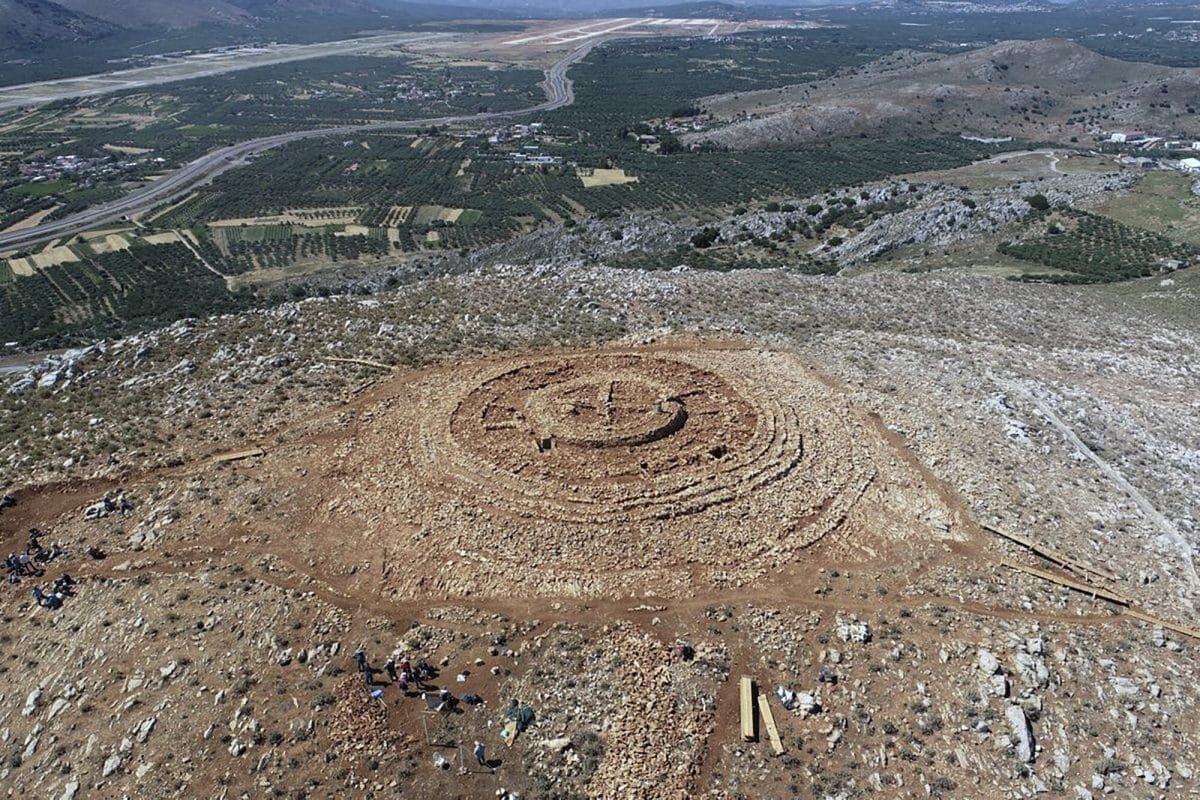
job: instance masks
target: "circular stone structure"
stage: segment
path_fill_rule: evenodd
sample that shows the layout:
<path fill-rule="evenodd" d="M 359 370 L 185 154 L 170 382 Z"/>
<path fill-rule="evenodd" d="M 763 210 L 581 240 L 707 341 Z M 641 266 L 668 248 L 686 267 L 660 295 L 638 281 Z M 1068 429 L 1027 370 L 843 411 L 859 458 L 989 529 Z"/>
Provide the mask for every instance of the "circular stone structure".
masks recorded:
<path fill-rule="evenodd" d="M 705 476 L 738 469 L 738 454 L 750 454 L 758 427 L 758 411 L 716 373 L 676 360 L 627 353 L 536 360 L 487 378 L 460 400 L 445 422 L 432 421 L 426 430 L 428 448 L 441 454 L 440 463 L 454 463 L 456 477 L 495 497 L 496 503 L 523 514 L 536 513 L 558 520 L 591 521 L 677 515 L 701 508 L 715 499 L 728 481 L 704 481 Z"/>
<path fill-rule="evenodd" d="M 869 447 L 861 447 L 865 431 L 845 401 L 790 355 L 747 350 L 621 350 L 600 349 L 506 358 L 458 365 L 422 374 L 373 410 L 335 467 L 356 504 L 385 529 L 408 530 L 420 547 L 409 550 L 416 562 L 429 555 L 422 582 L 455 594 L 464 562 L 469 562 L 469 593 L 522 583 L 532 593 L 591 595 L 607 593 L 615 586 L 680 591 L 698 577 L 712 584 L 738 584 L 778 565 L 840 526 L 874 474 Z"/>
<path fill-rule="evenodd" d="M 538 450 L 544 452 L 557 445 L 600 449 L 647 445 L 678 432 L 687 421 L 687 409 L 684 401 L 666 384 L 632 372 L 618 372 L 600 375 L 586 375 L 571 381 L 552 384 L 530 393 L 521 411 L 507 406 L 499 412 L 505 418 L 498 421 L 486 419 L 495 406 L 489 406 L 482 421 L 486 430 L 525 428 L 532 435 Z"/>

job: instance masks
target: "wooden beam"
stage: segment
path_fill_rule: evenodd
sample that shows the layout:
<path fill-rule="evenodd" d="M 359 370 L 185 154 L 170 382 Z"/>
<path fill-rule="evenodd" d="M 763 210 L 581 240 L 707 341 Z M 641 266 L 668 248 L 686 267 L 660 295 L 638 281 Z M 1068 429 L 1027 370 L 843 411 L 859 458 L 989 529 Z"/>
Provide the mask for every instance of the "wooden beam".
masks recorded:
<path fill-rule="evenodd" d="M 1131 599 L 1099 587 L 1066 578 L 1047 571 L 1027 566 L 1001 558 L 1000 563 L 1005 566 L 1075 590 L 1085 594 L 1124 606 L 1130 606 Z"/>
<path fill-rule="evenodd" d="M 740 682 L 741 735 L 744 741 L 753 741 L 756 737 L 755 732 L 754 709 L 754 684 L 752 676 L 742 675 Z"/>
<path fill-rule="evenodd" d="M 1071 570 L 1086 573 L 1111 581 L 1116 581 L 1120 578 L 1111 572 L 1090 566 L 1035 542 L 1023 536 L 1002 530 L 991 525 L 983 524 L 982 528 L 1024 547 L 1036 554 L 1059 565 Z"/>
<path fill-rule="evenodd" d="M 1195 639 L 1200 641 L 1200 629 L 1180 623 L 1170 621 L 1133 607 L 1131 598 L 1091 585 L 1071 580 L 1046 571 L 1019 564 L 1002 558 L 999 562 L 1005 566 L 1052 582 L 1075 590 L 1125 607 L 1124 615 Z"/>
<path fill-rule="evenodd" d="M 325 361 L 340 363 L 347 363 L 373 367 L 390 371 L 394 369 L 393 365 L 383 364 L 385 363 L 365 359 L 336 357 L 324 357 Z"/>
<path fill-rule="evenodd" d="M 258 458 L 266 455 L 266 452 L 260 448 L 253 448 L 244 450 L 231 452 L 219 455 L 214 458 L 214 462 L 219 463 L 227 463 L 252 458 Z"/>
<path fill-rule="evenodd" d="M 1179 623 L 1171 622 L 1134 608 L 1129 608 L 1125 613 L 1129 616 L 1199 640 L 1200 640 L 1200 629 L 1192 627 Z"/>
<path fill-rule="evenodd" d="M 771 745 L 775 755 L 780 755 L 784 753 L 784 749 L 770 706 L 767 694 L 760 692 L 758 695 L 758 704 L 761 718 L 769 739 Z"/>

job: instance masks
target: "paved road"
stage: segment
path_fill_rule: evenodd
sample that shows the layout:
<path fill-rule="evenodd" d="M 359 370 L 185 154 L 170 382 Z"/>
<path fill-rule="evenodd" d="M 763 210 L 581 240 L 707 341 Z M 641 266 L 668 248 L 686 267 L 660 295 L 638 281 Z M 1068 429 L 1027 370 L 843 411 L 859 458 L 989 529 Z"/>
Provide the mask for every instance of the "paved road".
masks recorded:
<path fill-rule="evenodd" d="M 0 235 L 0 250 L 24 249 L 61 237 L 77 234 L 88 229 L 116 222 L 170 203 L 181 198 L 221 174 L 244 164 L 249 157 L 304 139 L 324 137 L 340 138 L 368 132 L 414 128 L 465 122 L 495 120 L 562 108 L 575 102 L 573 86 L 567 74 L 570 67 L 581 60 L 602 40 L 598 38 L 576 48 L 547 70 L 543 85 L 548 99 L 534 106 L 518 110 L 398 121 L 350 126 L 338 126 L 291 132 L 242 142 L 214 151 L 187 164 L 180 169 L 117 200 L 90 208 L 71 216 L 22 230 Z"/>

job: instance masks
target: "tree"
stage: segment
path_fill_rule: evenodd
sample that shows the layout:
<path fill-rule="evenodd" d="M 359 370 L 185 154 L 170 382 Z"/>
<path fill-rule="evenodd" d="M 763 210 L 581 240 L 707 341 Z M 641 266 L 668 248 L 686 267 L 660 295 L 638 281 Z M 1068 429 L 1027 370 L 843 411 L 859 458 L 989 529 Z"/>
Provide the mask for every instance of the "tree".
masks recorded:
<path fill-rule="evenodd" d="M 717 230 L 711 226 L 707 226 L 691 238 L 691 242 L 694 247 L 698 249 L 705 249 L 711 247 L 717 240 L 719 235 Z"/>
<path fill-rule="evenodd" d="M 1042 194 L 1038 193 L 1025 198 L 1026 202 L 1035 210 L 1040 211 L 1045 211 L 1049 210 L 1050 206 L 1049 200 Z"/>

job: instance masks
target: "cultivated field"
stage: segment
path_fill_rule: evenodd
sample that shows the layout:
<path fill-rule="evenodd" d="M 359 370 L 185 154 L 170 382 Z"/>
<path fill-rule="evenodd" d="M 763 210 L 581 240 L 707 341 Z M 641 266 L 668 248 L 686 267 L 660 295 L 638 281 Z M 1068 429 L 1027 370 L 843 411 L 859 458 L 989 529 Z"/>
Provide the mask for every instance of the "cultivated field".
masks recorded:
<path fill-rule="evenodd" d="M 584 187 L 588 188 L 636 183 L 639 177 L 632 175 L 627 175 L 624 170 L 619 168 L 611 169 L 595 168 L 595 169 L 579 171 L 579 176 Z"/>

